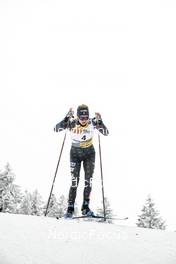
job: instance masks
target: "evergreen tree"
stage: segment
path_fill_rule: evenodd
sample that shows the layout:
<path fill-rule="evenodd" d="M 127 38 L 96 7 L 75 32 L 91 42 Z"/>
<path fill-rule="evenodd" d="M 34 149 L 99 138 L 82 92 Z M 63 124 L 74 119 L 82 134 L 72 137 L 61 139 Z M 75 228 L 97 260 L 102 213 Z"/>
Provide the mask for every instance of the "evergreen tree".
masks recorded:
<path fill-rule="evenodd" d="M 25 194 L 22 199 L 20 207 L 20 210 L 19 210 L 21 214 L 30 215 L 32 214 L 32 196 L 26 189 Z"/>
<path fill-rule="evenodd" d="M 110 203 L 107 197 L 105 197 L 105 211 L 106 217 L 110 218 L 113 217 L 113 210 L 111 208 Z M 97 208 L 97 214 L 104 216 L 104 211 L 103 206 L 102 204 L 101 208 Z M 108 224 L 109 223 L 111 223 L 114 222 L 110 219 L 107 219 Z M 103 202 L 102 203 L 103 205 Z"/>
<path fill-rule="evenodd" d="M 12 213 L 17 213 L 19 212 L 19 208 L 22 197 L 21 190 L 19 186 L 15 184 L 14 185 L 15 177 L 15 176 L 10 167 L 9 163 L 7 163 L 5 167 L 5 168 L 4 172 L 0 172 L 0 211 Z"/>
<path fill-rule="evenodd" d="M 142 214 L 140 215 L 139 216 L 137 224 L 138 227 L 148 228 L 155 229 L 160 229 L 164 230 L 166 227 L 165 223 L 159 215 L 159 212 L 155 209 L 155 205 L 150 195 L 149 195 L 146 200 L 146 202 L 142 209 Z"/>
<path fill-rule="evenodd" d="M 67 206 L 67 200 L 65 196 L 63 195 L 62 194 L 59 198 L 58 205 L 58 217 L 63 217 L 65 213 Z"/>
<path fill-rule="evenodd" d="M 50 202 L 48 208 L 47 216 L 52 217 L 60 217 L 60 213 L 61 213 L 59 209 L 59 204 L 55 195 L 53 194 L 52 193 L 50 200 Z M 44 212 L 46 209 L 46 205 L 44 208 Z"/>
<path fill-rule="evenodd" d="M 43 209 L 43 202 L 42 198 L 37 189 L 32 193 L 31 198 L 31 213 L 32 215 L 36 215 L 38 216 L 42 215 Z"/>

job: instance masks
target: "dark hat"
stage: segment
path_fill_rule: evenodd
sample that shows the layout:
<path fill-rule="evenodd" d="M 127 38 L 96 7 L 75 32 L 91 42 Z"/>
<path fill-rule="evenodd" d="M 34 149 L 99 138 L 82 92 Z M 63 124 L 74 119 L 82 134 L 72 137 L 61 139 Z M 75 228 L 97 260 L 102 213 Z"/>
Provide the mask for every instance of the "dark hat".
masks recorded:
<path fill-rule="evenodd" d="M 89 109 L 87 105 L 83 104 L 81 105 L 79 105 L 77 109 L 77 115 L 78 117 L 83 116 L 88 116 L 89 118 Z"/>

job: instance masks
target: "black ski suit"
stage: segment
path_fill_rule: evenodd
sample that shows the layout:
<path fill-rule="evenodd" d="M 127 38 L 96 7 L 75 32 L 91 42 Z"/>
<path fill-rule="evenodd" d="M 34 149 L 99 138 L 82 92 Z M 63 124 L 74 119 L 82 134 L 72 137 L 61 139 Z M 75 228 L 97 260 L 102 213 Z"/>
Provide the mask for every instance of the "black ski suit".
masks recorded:
<path fill-rule="evenodd" d="M 81 162 L 83 162 L 83 165 L 85 173 L 85 182 L 83 200 L 84 198 L 83 204 L 86 200 L 89 204 L 90 195 L 92 187 L 92 180 L 95 164 L 95 150 L 92 141 L 93 136 L 90 136 L 91 132 L 90 127 L 93 129 L 98 129 L 104 136 L 109 134 L 108 130 L 101 119 L 97 121 L 96 118 L 89 119 L 87 126 L 83 126 L 80 124 L 78 119 L 74 119 L 70 120 L 67 116 L 66 118 L 56 125 L 55 130 L 56 132 L 61 131 L 66 128 L 70 130 L 74 138 L 74 135 L 80 134 L 81 141 L 72 139 L 72 144 L 70 152 L 70 167 L 71 171 L 72 181 L 69 193 L 68 203 L 74 205 L 76 197 L 77 189 L 79 183 L 80 175 Z M 86 138 L 86 132 L 89 139 Z"/>

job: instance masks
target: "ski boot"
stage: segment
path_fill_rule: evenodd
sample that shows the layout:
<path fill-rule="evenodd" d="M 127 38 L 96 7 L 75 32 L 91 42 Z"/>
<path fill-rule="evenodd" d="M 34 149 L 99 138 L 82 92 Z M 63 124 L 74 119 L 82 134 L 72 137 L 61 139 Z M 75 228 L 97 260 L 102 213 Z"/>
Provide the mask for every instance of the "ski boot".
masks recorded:
<path fill-rule="evenodd" d="M 64 215 L 64 218 L 67 219 L 71 219 L 73 217 L 74 209 L 74 204 L 73 203 L 69 203 L 68 206 L 67 211 Z"/>
<path fill-rule="evenodd" d="M 93 211 L 90 210 L 89 206 L 89 202 L 88 201 L 84 201 L 81 209 L 82 213 L 83 216 L 87 216 L 90 217 L 95 216 Z"/>

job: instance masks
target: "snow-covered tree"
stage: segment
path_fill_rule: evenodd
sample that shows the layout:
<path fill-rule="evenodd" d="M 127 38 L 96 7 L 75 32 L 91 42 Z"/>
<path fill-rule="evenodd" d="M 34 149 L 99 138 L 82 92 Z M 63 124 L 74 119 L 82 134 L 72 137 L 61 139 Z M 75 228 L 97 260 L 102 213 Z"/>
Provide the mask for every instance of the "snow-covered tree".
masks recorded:
<path fill-rule="evenodd" d="M 148 228 L 155 229 L 160 229 L 164 230 L 166 227 L 165 223 L 159 215 L 159 214 L 158 210 L 155 209 L 155 205 L 150 195 L 149 195 L 146 200 L 145 204 L 142 209 L 142 214 L 140 215 L 139 216 L 137 224 L 138 227 Z"/>
<path fill-rule="evenodd" d="M 47 216 L 52 217 L 60 217 L 59 214 L 60 213 L 59 210 L 59 204 L 55 195 L 56 194 L 52 194 L 50 200 L 49 206 L 48 207 Z M 44 208 L 44 212 L 46 209 L 46 205 Z"/>
<path fill-rule="evenodd" d="M 43 209 L 43 202 L 42 197 L 39 193 L 37 189 L 32 193 L 31 198 L 31 213 L 32 215 L 36 215 L 38 216 L 42 215 Z"/>
<path fill-rule="evenodd" d="M 32 197 L 31 193 L 26 190 L 25 193 L 25 194 L 22 199 L 20 207 L 20 210 L 19 210 L 21 214 L 30 215 L 32 214 Z"/>
<path fill-rule="evenodd" d="M 58 203 L 58 217 L 63 217 L 67 208 L 67 200 L 65 196 L 63 195 L 62 194 L 59 198 Z"/>
<path fill-rule="evenodd" d="M 22 197 L 21 190 L 19 186 L 15 184 L 14 183 L 15 179 L 15 175 L 12 171 L 11 167 L 10 167 L 9 163 L 7 163 L 3 172 L 0 172 L 0 211 L 12 213 L 17 213 L 19 212 L 19 208 Z"/>
<path fill-rule="evenodd" d="M 111 208 L 110 203 L 107 197 L 106 196 L 104 201 L 105 203 L 105 211 L 106 217 L 110 218 L 113 217 L 113 210 Z M 101 208 L 97 208 L 97 214 L 104 216 L 103 201 L 102 204 Z M 111 223 L 114 222 L 110 219 L 106 221 L 109 223 Z"/>

